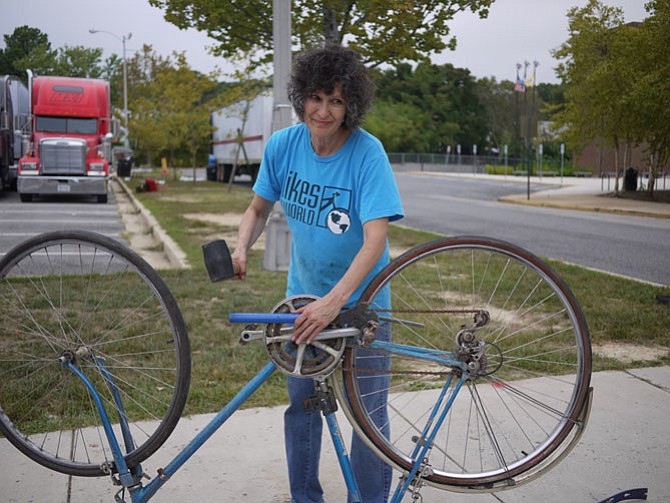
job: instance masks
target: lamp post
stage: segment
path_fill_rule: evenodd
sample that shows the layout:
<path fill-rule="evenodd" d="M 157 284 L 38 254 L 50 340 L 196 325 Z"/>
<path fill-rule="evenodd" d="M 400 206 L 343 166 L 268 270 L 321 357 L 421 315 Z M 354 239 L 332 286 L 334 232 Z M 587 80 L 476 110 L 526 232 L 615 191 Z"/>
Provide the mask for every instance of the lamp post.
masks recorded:
<path fill-rule="evenodd" d="M 507 177 L 508 157 L 508 145 L 506 144 L 505 143 L 503 148 L 504 156 L 504 174 L 505 178 Z"/>
<path fill-rule="evenodd" d="M 477 145 L 475 144 L 473 144 L 473 173 L 476 173 L 477 171 Z"/>
<path fill-rule="evenodd" d="M 122 42 L 123 52 L 123 56 L 122 60 L 123 64 L 123 92 L 124 106 L 123 110 L 124 122 L 124 126 L 126 130 L 126 141 L 127 143 L 128 120 L 127 93 L 127 81 L 126 58 L 126 41 L 132 37 L 132 33 L 125 34 L 121 36 L 105 30 L 101 30 L 89 29 L 89 33 L 93 34 L 98 33 L 105 33 L 114 37 Z"/>
<path fill-rule="evenodd" d="M 560 174 L 561 178 L 561 186 L 563 183 L 564 163 L 565 149 L 565 145 L 566 144 L 562 143 L 560 144 L 561 164 Z"/>

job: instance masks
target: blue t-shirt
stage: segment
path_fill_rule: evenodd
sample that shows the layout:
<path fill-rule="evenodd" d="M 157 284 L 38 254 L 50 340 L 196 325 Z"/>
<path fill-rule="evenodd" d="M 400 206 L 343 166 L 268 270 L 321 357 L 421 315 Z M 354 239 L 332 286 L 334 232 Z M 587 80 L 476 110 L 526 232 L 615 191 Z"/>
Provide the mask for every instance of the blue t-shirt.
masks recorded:
<path fill-rule="evenodd" d="M 363 224 L 373 219 L 384 218 L 394 221 L 403 217 L 404 213 L 398 189 L 386 153 L 378 140 L 362 129 L 353 130 L 344 145 L 332 156 L 320 157 L 313 151 L 308 128 L 303 123 L 275 132 L 267 143 L 258 177 L 253 189 L 259 196 L 271 201 L 280 201 L 292 234 L 291 260 L 288 274 L 287 295 L 312 294 L 321 297 L 328 293 L 346 272 L 364 242 Z M 389 261 L 388 242 L 383 254 L 368 276 L 347 303 L 348 307 L 354 305 L 369 282 Z"/>

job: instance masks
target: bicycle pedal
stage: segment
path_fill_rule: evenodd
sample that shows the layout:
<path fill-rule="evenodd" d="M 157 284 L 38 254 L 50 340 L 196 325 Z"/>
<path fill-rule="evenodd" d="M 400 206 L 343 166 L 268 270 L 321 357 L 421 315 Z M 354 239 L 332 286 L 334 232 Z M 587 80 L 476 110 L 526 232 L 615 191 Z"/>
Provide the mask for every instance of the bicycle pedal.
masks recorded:
<path fill-rule="evenodd" d="M 303 405 L 305 412 L 310 413 L 317 412 L 321 412 L 325 415 L 336 412 L 338 408 L 336 399 L 333 393 L 327 392 L 318 392 L 317 395 L 304 400 Z"/>

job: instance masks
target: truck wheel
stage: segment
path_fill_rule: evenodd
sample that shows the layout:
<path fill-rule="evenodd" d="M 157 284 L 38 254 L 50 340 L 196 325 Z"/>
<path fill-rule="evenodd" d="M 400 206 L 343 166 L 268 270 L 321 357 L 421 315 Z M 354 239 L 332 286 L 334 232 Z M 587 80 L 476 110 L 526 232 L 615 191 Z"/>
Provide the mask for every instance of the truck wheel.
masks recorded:
<path fill-rule="evenodd" d="M 108 202 L 108 195 L 106 194 L 102 194 L 104 195 L 98 195 L 97 198 L 97 202 L 103 204 Z"/>
<path fill-rule="evenodd" d="M 33 198 L 33 194 L 20 193 L 20 200 L 23 202 L 32 202 Z"/>
<path fill-rule="evenodd" d="M 233 167 L 232 165 L 224 165 L 223 168 L 223 177 L 222 182 L 225 183 L 229 183 L 230 179 L 232 175 Z"/>

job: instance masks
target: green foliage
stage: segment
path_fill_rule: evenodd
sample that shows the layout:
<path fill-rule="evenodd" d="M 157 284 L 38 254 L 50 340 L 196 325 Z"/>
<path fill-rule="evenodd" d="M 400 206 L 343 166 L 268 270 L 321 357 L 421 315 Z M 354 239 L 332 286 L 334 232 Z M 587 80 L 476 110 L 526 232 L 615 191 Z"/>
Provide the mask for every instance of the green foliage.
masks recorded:
<path fill-rule="evenodd" d="M 557 68 L 565 89 L 565 106 L 556 115 L 557 122 L 567 127 L 564 136 L 570 149 L 579 149 L 594 139 L 617 150 L 621 146 L 625 146 L 624 155 L 633 146 L 647 143 L 651 170 L 649 188 L 653 191 L 653 180 L 658 173 L 658 167 L 666 162 L 670 156 L 670 133 L 667 127 L 670 116 L 667 108 L 659 105 L 670 101 L 670 68 L 667 63 L 667 46 L 670 41 L 670 5 L 667 1 L 655 0 L 647 3 L 646 8 L 651 15 L 641 23 L 624 24 L 622 10 L 606 6 L 597 0 L 590 0 L 584 8 L 572 8 L 568 14 L 570 37 L 554 54 L 561 62 Z M 616 170 L 629 164 L 627 159 L 617 159 Z"/>
<path fill-rule="evenodd" d="M 186 321 L 192 348 L 192 380 L 186 414 L 216 411 L 234 395 L 267 361 L 267 356 L 260 344 L 240 345 L 238 341 L 242 327 L 233 325 L 225 321 L 231 312 L 267 312 L 285 296 L 286 273 L 262 271 L 262 251 L 252 251 L 252 264 L 247 280 L 210 283 L 203 264 L 201 247 L 206 241 L 234 234 L 236 229 L 228 225 L 212 223 L 195 227 L 186 214 L 242 214 L 252 196 L 249 190 L 238 187 L 229 192 L 225 184 L 210 182 L 194 184 L 186 182 L 169 182 L 165 191 L 136 195 L 186 253 L 193 270 L 164 270 L 160 273 L 175 296 Z M 655 295 L 667 293 L 667 287 L 654 286 L 552 260 L 551 265 L 568 284 L 583 307 L 594 343 L 621 342 L 668 348 L 667 328 L 670 323 L 670 309 L 655 300 Z M 394 255 L 409 248 L 436 238 L 435 234 L 393 225 L 389 227 L 389 239 Z M 285 378 L 278 373 L 245 406 L 270 406 L 286 402 Z M 605 370 L 622 366 L 614 360 L 597 358 L 594 370 Z M 665 356 L 661 361 L 644 362 L 645 366 L 669 363 Z M 140 184 L 143 180 L 133 179 L 133 184 Z"/>
<path fill-rule="evenodd" d="M 86 48 L 82 46 L 66 47 L 59 48 L 55 64 L 51 71 L 52 74 L 56 75 L 86 78 L 101 78 L 103 73 L 102 60 L 103 49 L 99 48 Z"/>
<path fill-rule="evenodd" d="M 46 34 L 42 33 L 39 29 L 24 25 L 17 27 L 11 35 L 4 34 L 5 48 L 0 50 L 0 74 L 12 74 L 23 78 L 27 68 L 39 71 L 44 68 L 48 69 L 55 59 L 56 53 L 51 49 L 51 45 Z"/>
<path fill-rule="evenodd" d="M 368 65 L 397 64 L 403 61 L 427 61 L 429 56 L 455 46 L 455 38 L 450 36 L 449 22 L 457 13 L 468 10 L 485 19 L 493 0 L 417 0 L 410 2 L 403 0 L 354 0 L 345 2 L 340 0 L 294 0 L 292 4 L 292 45 L 301 49 L 318 45 L 326 41 L 341 43 L 346 39 L 348 45 L 358 50 Z M 213 2 L 209 0 L 149 0 L 150 4 L 165 11 L 165 19 L 181 29 L 194 28 L 204 32 L 216 42 L 215 53 L 231 60 L 251 58 L 252 64 L 268 61 L 272 53 L 272 0 L 248 0 L 244 2 Z"/>
<path fill-rule="evenodd" d="M 46 34 L 42 33 L 39 29 L 26 26 L 16 27 L 12 35 L 4 35 L 6 49 L 0 49 L 0 74 L 11 74 L 25 78 L 26 70 L 30 70 L 37 75 L 54 75 L 74 77 L 97 78 L 102 77 L 104 68 L 101 63 L 103 49 L 97 48 L 88 48 L 81 46 L 65 47 L 53 50 Z"/>
<path fill-rule="evenodd" d="M 487 129 L 487 114 L 480 101 L 476 79 L 470 75 L 469 70 L 455 68 L 451 65 L 419 64 L 414 71 L 409 64 L 403 63 L 394 69 L 379 73 L 376 79 L 377 89 L 377 104 L 366 124 L 370 131 L 384 139 L 387 150 L 394 151 L 393 145 L 399 145 L 400 151 L 445 153 L 448 145 L 463 144 L 466 153 L 472 144 L 485 145 Z"/>
<path fill-rule="evenodd" d="M 175 53 L 172 58 L 165 58 L 156 54 L 150 46 L 146 45 L 128 63 L 129 108 L 132 112 L 129 128 L 137 156 L 151 165 L 165 155 L 173 166 L 203 164 L 208 151 L 212 130 L 210 119 L 211 112 L 221 106 L 221 97 L 218 91 L 217 74 L 204 75 L 190 69 L 184 53 Z"/>
<path fill-rule="evenodd" d="M 382 143 L 388 152 L 426 152 L 430 149 L 428 137 L 424 133 L 423 128 L 417 125 L 427 123 L 430 119 L 429 112 L 407 103 L 394 103 L 378 99 L 373 109 L 367 116 L 363 125 L 365 129 L 377 137 Z"/>

